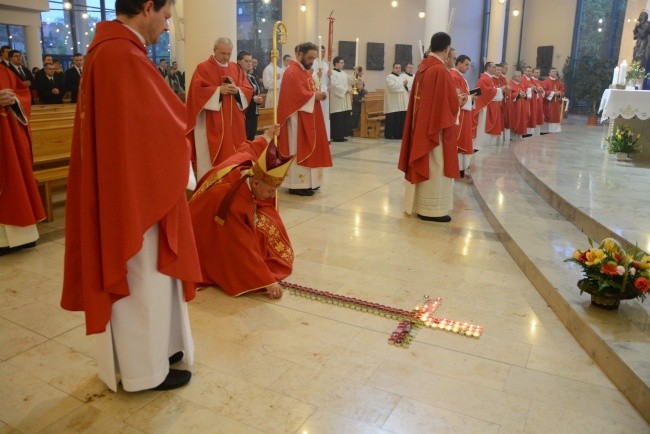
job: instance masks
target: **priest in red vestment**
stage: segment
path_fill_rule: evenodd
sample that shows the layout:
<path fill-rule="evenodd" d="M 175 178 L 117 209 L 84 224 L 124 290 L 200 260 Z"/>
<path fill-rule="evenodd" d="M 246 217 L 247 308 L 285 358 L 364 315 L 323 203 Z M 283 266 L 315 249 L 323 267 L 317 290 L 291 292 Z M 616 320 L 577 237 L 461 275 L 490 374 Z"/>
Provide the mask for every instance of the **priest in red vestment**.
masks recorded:
<path fill-rule="evenodd" d="M 504 94 L 503 99 L 500 105 L 503 134 L 503 139 L 504 143 L 509 143 L 510 139 L 509 107 L 509 100 L 510 102 L 509 94 L 510 94 L 508 82 L 506 75 L 507 71 L 507 63 L 501 63 L 496 65 L 495 86 L 503 89 Z"/>
<path fill-rule="evenodd" d="M 546 96 L 544 100 L 546 121 L 548 124 L 548 133 L 554 133 L 561 131 L 562 112 L 563 100 L 565 94 L 565 90 L 562 82 L 558 77 L 558 72 L 556 68 L 551 68 L 549 72 L 549 76 L 543 81 L 542 85 L 545 91 Z"/>
<path fill-rule="evenodd" d="M 0 256 L 27 247 L 33 247 L 38 236 L 36 223 L 46 217 L 32 169 L 32 157 L 30 133 L 28 124 L 31 111 L 31 92 L 9 68 L 0 66 L 0 135 L 1 139 L 0 152 Z"/>
<path fill-rule="evenodd" d="M 537 127 L 537 88 L 534 83 L 532 77 L 532 67 L 528 66 L 524 68 L 524 73 L 521 78 L 521 84 L 526 93 L 526 105 L 528 106 L 527 125 L 527 135 L 539 135 L 539 131 Z"/>
<path fill-rule="evenodd" d="M 234 154 L 237 148 L 246 138 L 245 112 L 253 95 L 253 89 L 244 72 L 237 63 L 230 61 L 233 45 L 229 38 L 221 37 L 216 40 L 214 46 L 214 54 L 198 65 L 192 76 L 187 99 L 187 134 L 194 147 L 194 155 L 198 178 L 202 177 L 207 171 L 216 166 Z"/>
<path fill-rule="evenodd" d="M 544 131 L 548 130 L 544 127 L 545 120 L 544 111 L 544 104 L 545 92 L 542 85 L 542 81 L 540 81 L 541 70 L 537 67 L 533 69 L 532 78 L 531 76 L 532 82 L 536 89 L 536 121 L 537 127 L 540 131 Z"/>
<path fill-rule="evenodd" d="M 510 98 L 510 117 L 511 129 L 514 139 L 518 139 L 527 134 L 528 105 L 526 102 L 526 90 L 522 86 L 521 79 L 522 75 L 521 71 L 514 71 L 512 79 L 509 84 Z"/>
<path fill-rule="evenodd" d="M 314 61 L 318 56 L 318 48 L 315 44 L 307 42 L 299 45 L 296 52 L 296 59 L 291 61 L 283 73 L 282 84 L 279 96 L 277 114 L 278 123 L 283 126 L 278 139 L 279 150 L 283 156 L 295 155 L 295 164 L 291 167 L 283 185 L 289 188 L 289 193 L 304 196 L 310 196 L 321 187 L 323 180 L 323 168 L 333 166 L 321 104 L 314 103 L 326 99 L 326 94 L 318 89 L 312 77 L 311 69 Z"/>
<path fill-rule="evenodd" d="M 481 89 L 481 94 L 475 100 L 475 106 L 473 112 L 473 124 L 475 141 L 474 148 L 479 149 L 484 146 L 497 142 L 497 138 L 501 137 L 503 131 L 502 126 L 500 105 L 503 98 L 503 89 L 495 85 L 493 78 L 496 72 L 496 65 L 492 62 L 487 62 L 485 66 L 485 72 L 481 74 L 477 82 L 476 86 Z"/>
<path fill-rule="evenodd" d="M 202 286 L 216 285 L 232 296 L 238 296 L 252 291 L 265 290 L 272 299 L 280 298 L 283 290 L 277 282 L 291 274 L 293 263 L 293 251 L 286 230 L 277 210 L 273 199 L 291 164 L 293 157 L 281 157 L 272 139 L 279 130 L 279 125 L 270 127 L 265 134 L 250 142 L 244 142 L 235 155 L 209 171 L 201 180 L 189 204 L 203 276 Z"/>
<path fill-rule="evenodd" d="M 459 164 L 461 179 L 466 176 L 465 172 L 469 167 L 470 161 L 473 154 L 472 125 L 472 99 L 469 93 L 470 89 L 464 75 L 471 65 L 471 59 L 465 55 L 459 55 L 455 61 L 455 67 L 450 70 L 458 95 L 467 96 L 467 102 L 461 107 L 458 125 L 453 126 L 454 135 L 457 142 L 458 150 Z"/>
<path fill-rule="evenodd" d="M 406 184 L 405 211 L 409 214 L 416 212 L 421 219 L 428 221 L 443 222 L 452 221 L 449 213 L 453 206 L 453 179 L 460 177 L 458 158 L 457 141 L 453 134 L 460 107 L 465 103 L 467 98 L 458 95 L 452 77 L 444 63 L 450 51 L 451 38 L 447 33 L 439 32 L 432 36 L 428 56 L 421 62 L 413 84 L 413 91 L 409 103 L 398 165 L 398 169 L 405 173 Z"/>
<path fill-rule="evenodd" d="M 194 282 L 202 281 L 185 191 L 193 176 L 190 170 L 191 148 L 185 136 L 185 108 L 148 57 L 146 45 L 156 43 L 171 16 L 171 0 L 159 5 L 143 0 L 124 0 L 116 3 L 117 20 L 99 23 L 87 55 L 78 98 L 73 135 L 66 206 L 65 256 L 62 307 L 67 310 L 85 312 L 87 334 L 97 334 L 99 377 L 113 390 L 117 390 L 117 374 L 126 392 L 150 389 L 165 390 L 179 387 L 190 381 L 191 373 L 186 370 L 171 369 L 169 365 L 183 359 L 191 366 L 193 359 L 193 347 L 186 302 L 195 297 Z M 106 77 L 121 77 L 117 81 Z"/>

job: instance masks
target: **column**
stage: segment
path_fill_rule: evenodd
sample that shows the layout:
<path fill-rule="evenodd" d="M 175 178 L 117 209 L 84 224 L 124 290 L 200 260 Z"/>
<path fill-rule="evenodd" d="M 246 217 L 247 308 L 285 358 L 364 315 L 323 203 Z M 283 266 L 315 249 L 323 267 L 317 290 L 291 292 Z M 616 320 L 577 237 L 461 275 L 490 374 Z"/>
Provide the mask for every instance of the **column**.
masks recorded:
<path fill-rule="evenodd" d="M 231 61 L 236 61 L 236 55 L 237 49 L 236 0 L 192 0 L 185 3 L 183 8 L 184 26 L 184 47 L 186 80 L 189 81 L 197 65 L 207 59 L 213 52 L 214 41 L 219 37 L 227 37 L 231 39 L 234 46 Z"/>
<path fill-rule="evenodd" d="M 186 70 L 184 50 L 184 36 L 183 13 L 183 0 L 177 0 L 172 7 L 172 18 L 169 25 L 170 53 L 170 62 L 177 61 L 181 69 L 184 71 Z"/>
<path fill-rule="evenodd" d="M 504 57 L 503 48 L 506 13 L 506 1 L 502 0 L 491 0 L 491 9 L 489 23 L 487 60 L 496 63 L 500 63 Z"/>
<path fill-rule="evenodd" d="M 28 66 L 31 68 L 36 67 L 43 68 L 42 60 L 43 50 L 42 52 L 41 35 L 41 28 L 37 26 L 25 26 L 26 47 L 26 51 L 28 59 Z"/>
<path fill-rule="evenodd" d="M 432 36 L 437 32 L 443 31 L 448 32 L 449 19 L 450 13 L 450 4 L 449 0 L 426 0 L 424 37 L 422 41 L 424 46 L 424 52 L 428 50 Z"/>

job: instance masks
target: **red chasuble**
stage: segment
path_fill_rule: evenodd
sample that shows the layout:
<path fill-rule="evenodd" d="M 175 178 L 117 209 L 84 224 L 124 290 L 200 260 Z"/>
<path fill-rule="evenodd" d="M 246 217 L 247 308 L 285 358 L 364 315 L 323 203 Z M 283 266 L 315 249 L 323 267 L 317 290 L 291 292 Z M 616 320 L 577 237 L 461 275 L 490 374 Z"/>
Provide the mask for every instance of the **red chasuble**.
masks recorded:
<path fill-rule="evenodd" d="M 501 126 L 501 121 L 500 104 L 492 101 L 498 92 L 491 76 L 486 73 L 482 73 L 476 85 L 481 89 L 481 95 L 476 98 L 473 113 L 473 137 L 476 137 L 477 133 L 479 114 L 481 110 L 485 108 L 487 110 L 486 119 L 485 132 L 491 135 L 500 135 L 502 131 Z"/>
<path fill-rule="evenodd" d="M 25 227 L 30 226 L 45 218 L 45 213 L 34 177 L 32 169 L 32 157 L 29 127 L 18 121 L 21 111 L 16 104 L 14 108 L 10 106 L 0 107 L 0 182 L 0 224 Z M 0 66 L 0 89 L 12 89 L 18 100 L 26 122 L 29 118 L 31 109 L 31 94 L 29 88 L 17 79 L 17 75 L 6 67 Z"/>
<path fill-rule="evenodd" d="M 497 78 L 494 78 L 495 86 L 500 87 L 505 87 L 505 89 L 502 102 L 500 104 L 501 111 L 502 129 L 510 129 L 509 114 L 509 109 L 510 97 L 509 99 L 510 90 L 507 79 L 503 74 Z"/>
<path fill-rule="evenodd" d="M 542 82 L 541 82 L 533 77 L 532 81 L 532 85 L 534 86 L 537 91 L 535 102 L 536 104 L 536 122 L 537 126 L 543 125 L 544 121 L 544 97 L 542 93 L 543 89 Z"/>
<path fill-rule="evenodd" d="M 298 61 L 292 60 L 288 67 L 284 71 L 278 100 L 277 117 L 279 125 L 286 126 L 286 122 L 290 116 L 297 112 L 298 123 L 297 132 L 297 152 L 295 158 L 295 163 L 305 167 L 312 168 L 331 167 L 332 163 L 330 151 L 321 104 L 315 100 L 314 108 L 312 113 L 299 111 L 313 96 L 317 88 L 311 73 L 304 68 Z M 289 138 L 287 128 L 283 127 L 278 138 L 278 148 L 283 156 L 289 156 Z"/>
<path fill-rule="evenodd" d="M 510 117 L 511 131 L 517 134 L 523 135 L 527 134 L 527 113 L 528 107 L 524 97 L 517 98 L 520 91 L 526 91 L 522 87 L 520 82 L 518 83 L 513 80 L 509 81 L 510 99 Z"/>
<path fill-rule="evenodd" d="M 527 113 L 527 118 L 526 122 L 527 128 L 535 128 L 537 125 L 537 114 L 536 93 L 536 89 L 534 85 L 533 81 L 523 74 L 520 82 L 522 87 L 527 94 L 529 88 L 531 88 L 531 99 L 527 98 L 525 103 L 528 107 Z"/>
<path fill-rule="evenodd" d="M 200 181 L 196 191 L 189 204 L 204 278 L 202 286 L 218 284 L 228 295 L 235 296 L 266 287 L 292 274 L 293 252 L 285 227 L 272 201 L 258 201 L 253 197 L 243 172 L 248 171 L 266 145 L 265 138 L 259 137 L 254 142 L 245 142 L 235 155 L 221 165 L 210 170 Z M 224 220 L 214 218 L 219 214 Z"/>
<path fill-rule="evenodd" d="M 454 131 L 454 137 L 457 142 L 458 150 L 459 153 L 473 155 L 472 128 L 472 111 L 460 109 L 459 125 L 452 126 L 452 130 Z M 463 75 L 457 69 L 450 69 L 450 72 L 454 81 L 455 86 L 458 92 L 468 94 L 470 89 Z"/>
<path fill-rule="evenodd" d="M 214 57 L 210 56 L 207 60 L 199 64 L 193 74 L 187 98 L 187 135 L 194 146 L 194 131 L 197 117 L 207 103 L 228 76 L 231 80 L 245 95 L 246 101 L 250 101 L 253 94 L 253 89 L 245 74 L 237 63 L 229 62 L 227 67 L 219 66 Z M 213 166 L 219 165 L 223 161 L 234 154 L 238 146 L 246 140 L 245 114 L 238 106 L 235 95 L 227 95 L 221 94 L 221 109 L 217 111 L 205 110 L 205 121 L 208 145 Z"/>
<path fill-rule="evenodd" d="M 546 122 L 551 123 L 561 123 L 562 107 L 563 102 L 562 99 L 566 93 L 562 82 L 558 79 L 553 80 L 550 76 L 543 81 L 542 85 L 546 93 L 547 98 L 551 92 L 556 92 L 551 100 L 544 98 Z"/>
<path fill-rule="evenodd" d="M 104 332 L 111 315 L 112 303 L 130 294 L 127 279 L 127 261 L 141 250 L 144 233 L 157 222 L 159 227 L 158 272 L 184 281 L 184 294 L 187 301 L 195 297 L 194 285 L 188 283 L 202 280 L 185 192 L 189 174 L 190 146 L 185 137 L 185 108 L 148 57 L 146 48 L 133 32 L 117 21 L 99 23 L 85 61 L 75 117 L 66 205 L 66 241 L 62 303 L 64 309 L 85 312 L 87 334 Z M 119 84 L 109 77 L 119 77 Z"/>
<path fill-rule="evenodd" d="M 429 153 L 438 146 L 441 131 L 443 135 L 444 176 L 451 178 L 460 178 L 460 173 L 458 163 L 457 143 L 453 135 L 453 129 L 459 109 L 459 103 L 454 82 L 451 75 L 444 64 L 436 56 L 429 56 L 422 61 L 415 76 L 412 93 L 408 107 L 399 160 L 398 169 L 405 173 L 405 178 L 412 184 L 420 183 L 429 179 Z"/>

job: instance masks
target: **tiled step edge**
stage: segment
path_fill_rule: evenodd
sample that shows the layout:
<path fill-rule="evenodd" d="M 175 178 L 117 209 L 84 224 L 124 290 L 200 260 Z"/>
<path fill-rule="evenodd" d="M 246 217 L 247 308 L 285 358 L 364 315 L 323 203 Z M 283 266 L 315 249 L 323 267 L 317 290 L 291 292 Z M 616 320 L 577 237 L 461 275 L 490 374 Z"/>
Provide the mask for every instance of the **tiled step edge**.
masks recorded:
<path fill-rule="evenodd" d="M 650 388 L 619 356 L 610 346 L 576 311 L 528 256 L 497 218 L 483 198 L 476 184 L 472 184 L 473 192 L 487 220 L 510 255 L 541 295 L 567 329 L 615 385 L 646 420 L 650 423 Z M 511 158 L 518 161 L 512 151 Z"/>

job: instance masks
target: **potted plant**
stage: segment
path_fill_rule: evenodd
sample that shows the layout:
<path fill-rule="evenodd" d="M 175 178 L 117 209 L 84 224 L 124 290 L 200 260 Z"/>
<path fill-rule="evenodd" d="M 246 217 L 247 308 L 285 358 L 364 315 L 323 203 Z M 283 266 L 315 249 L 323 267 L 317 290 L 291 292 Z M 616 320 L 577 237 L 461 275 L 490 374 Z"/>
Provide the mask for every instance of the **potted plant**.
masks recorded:
<path fill-rule="evenodd" d="M 609 144 L 608 149 L 610 153 L 615 153 L 618 161 L 627 159 L 628 155 L 639 152 L 638 142 L 640 138 L 640 134 L 635 134 L 628 126 L 623 124 L 618 126 L 612 135 L 608 136 L 606 139 Z"/>
<path fill-rule="evenodd" d="M 626 82 L 630 85 L 632 85 L 639 89 L 643 88 L 643 79 L 650 78 L 650 74 L 647 74 L 644 65 L 643 67 L 639 61 L 633 61 L 628 68 L 626 75 Z"/>
<path fill-rule="evenodd" d="M 578 101 L 586 101 L 589 105 L 590 111 L 587 125 L 597 126 L 597 116 L 599 104 L 604 90 L 607 89 L 611 81 L 611 76 L 614 69 L 614 62 L 608 58 L 598 57 L 584 56 L 576 60 L 575 71 L 581 72 L 575 79 L 573 90 L 573 97 Z"/>
<path fill-rule="evenodd" d="M 644 300 L 650 286 L 650 256 L 637 248 L 630 252 L 626 252 L 616 240 L 607 237 L 595 248 L 593 242 L 589 239 L 590 248 L 585 250 L 576 250 L 567 261 L 576 263 L 581 266 L 584 277 L 577 284 L 580 291 L 591 294 L 591 304 L 606 309 L 615 309 L 620 305 L 620 300 L 638 298 Z"/>

